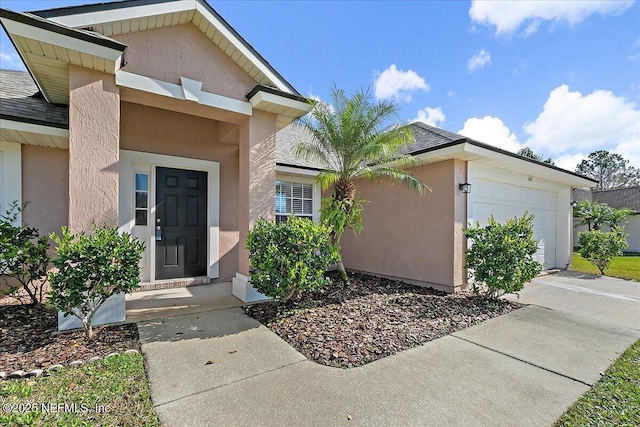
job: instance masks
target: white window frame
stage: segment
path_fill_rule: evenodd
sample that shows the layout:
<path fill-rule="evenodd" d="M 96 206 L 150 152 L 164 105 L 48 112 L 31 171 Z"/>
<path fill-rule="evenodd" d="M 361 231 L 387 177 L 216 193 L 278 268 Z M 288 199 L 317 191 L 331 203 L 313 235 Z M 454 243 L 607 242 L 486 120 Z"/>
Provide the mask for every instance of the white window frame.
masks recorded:
<path fill-rule="evenodd" d="M 0 213 L 4 214 L 9 208 L 10 204 L 16 201 L 21 208 L 22 205 L 22 178 L 21 155 L 21 144 L 9 142 L 0 141 Z M 21 225 L 21 215 L 18 214 L 17 222 Z"/>
<path fill-rule="evenodd" d="M 321 192 L 320 185 L 316 181 L 315 177 L 295 175 L 294 174 L 276 173 L 276 181 L 280 181 L 304 184 L 312 184 L 312 210 L 313 214 L 312 218 L 314 222 L 318 223 L 320 219 Z M 274 210 L 275 208 L 275 185 L 274 187 Z"/>

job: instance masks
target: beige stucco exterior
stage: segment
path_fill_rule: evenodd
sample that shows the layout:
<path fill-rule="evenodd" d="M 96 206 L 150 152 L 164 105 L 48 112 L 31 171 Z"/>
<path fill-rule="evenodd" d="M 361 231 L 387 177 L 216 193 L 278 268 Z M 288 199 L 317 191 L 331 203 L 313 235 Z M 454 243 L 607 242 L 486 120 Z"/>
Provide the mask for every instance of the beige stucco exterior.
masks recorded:
<path fill-rule="evenodd" d="M 392 277 L 402 278 L 415 283 L 428 285 L 451 292 L 460 290 L 466 286 L 464 263 L 465 240 L 463 236 L 463 229 L 466 218 L 466 196 L 457 190 L 458 182 L 466 182 L 466 162 L 459 160 L 449 160 L 436 163 L 421 165 L 413 169 L 414 174 L 433 190 L 421 196 L 399 185 L 376 184 L 364 181 L 357 183 L 362 198 L 369 201 L 363 211 L 363 232 L 356 237 L 348 230 L 343 236 L 341 244 L 345 268 Z"/>
<path fill-rule="evenodd" d="M 111 226 L 116 226 L 118 217 L 118 169 L 120 118 L 120 102 L 119 89 L 115 84 L 115 77 L 69 64 L 69 226 L 72 231 L 90 231 L 93 223 L 104 223 Z"/>
<path fill-rule="evenodd" d="M 257 83 L 191 23 L 113 36 L 112 37 L 128 46 L 126 71 L 164 81 L 178 84 L 181 76 L 203 83 L 202 90 L 240 100 L 246 101 L 245 96 Z"/>
<path fill-rule="evenodd" d="M 28 203 L 23 212 L 23 222 L 38 229 L 41 235 L 46 235 L 52 232 L 60 233 L 61 227 L 68 225 L 69 209 L 69 154 L 68 150 L 22 144 L 22 191 L 23 201 Z"/>

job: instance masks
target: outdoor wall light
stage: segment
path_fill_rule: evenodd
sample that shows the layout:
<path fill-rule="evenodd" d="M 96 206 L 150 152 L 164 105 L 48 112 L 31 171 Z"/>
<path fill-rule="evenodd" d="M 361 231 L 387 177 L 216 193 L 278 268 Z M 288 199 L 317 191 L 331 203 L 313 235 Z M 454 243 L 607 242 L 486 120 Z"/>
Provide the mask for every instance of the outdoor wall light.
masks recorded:
<path fill-rule="evenodd" d="M 469 194 L 471 191 L 471 184 L 469 183 L 460 183 L 459 186 L 460 191 L 465 194 Z"/>
<path fill-rule="evenodd" d="M 578 202 L 574 200 L 570 201 L 570 205 L 573 209 L 574 208 L 578 206 Z"/>

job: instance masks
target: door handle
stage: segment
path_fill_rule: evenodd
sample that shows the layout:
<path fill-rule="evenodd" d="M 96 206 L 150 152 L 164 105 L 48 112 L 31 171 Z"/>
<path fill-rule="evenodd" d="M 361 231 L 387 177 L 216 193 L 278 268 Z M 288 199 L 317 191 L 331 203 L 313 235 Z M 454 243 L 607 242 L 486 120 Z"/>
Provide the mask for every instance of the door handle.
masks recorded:
<path fill-rule="evenodd" d="M 162 240 L 162 227 L 159 225 L 156 226 L 155 236 L 155 240 L 158 241 Z"/>

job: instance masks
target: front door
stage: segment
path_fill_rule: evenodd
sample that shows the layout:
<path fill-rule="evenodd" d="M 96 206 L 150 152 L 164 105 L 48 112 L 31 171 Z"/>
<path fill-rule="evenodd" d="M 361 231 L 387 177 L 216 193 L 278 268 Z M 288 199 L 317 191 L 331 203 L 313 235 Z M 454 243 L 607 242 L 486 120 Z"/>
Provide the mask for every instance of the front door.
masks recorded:
<path fill-rule="evenodd" d="M 156 170 L 156 222 L 155 226 L 156 234 L 156 279 L 165 279 L 207 276 L 207 173 L 203 172 L 159 167 Z"/>

